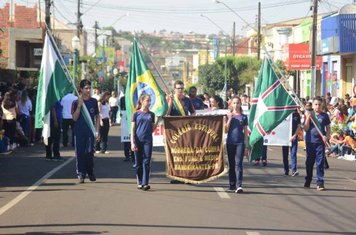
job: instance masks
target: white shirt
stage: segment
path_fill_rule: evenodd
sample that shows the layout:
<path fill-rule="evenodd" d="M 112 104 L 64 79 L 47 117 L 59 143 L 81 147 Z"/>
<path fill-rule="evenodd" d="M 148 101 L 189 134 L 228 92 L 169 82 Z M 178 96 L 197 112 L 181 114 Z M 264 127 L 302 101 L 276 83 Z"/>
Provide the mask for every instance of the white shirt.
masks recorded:
<path fill-rule="evenodd" d="M 110 111 L 108 103 L 104 104 L 106 105 L 101 105 L 101 109 L 100 114 L 101 119 L 109 118 L 109 111 Z"/>
<path fill-rule="evenodd" d="M 62 98 L 61 102 L 61 106 L 63 107 L 62 111 L 63 119 L 72 119 L 72 105 L 74 101 L 78 99 L 79 98 L 71 93 L 70 93 L 68 94 Z"/>
<path fill-rule="evenodd" d="M 26 115 L 26 116 L 30 116 L 30 112 L 32 111 L 32 103 L 30 99 L 27 99 L 24 105 L 21 101 L 18 102 L 18 106 L 20 113 Z"/>
<path fill-rule="evenodd" d="M 110 107 L 113 107 L 118 106 L 118 101 L 117 97 L 110 97 L 109 99 L 109 103 Z"/>
<path fill-rule="evenodd" d="M 100 95 L 94 94 L 93 93 L 92 98 L 95 98 L 98 102 L 100 98 Z"/>

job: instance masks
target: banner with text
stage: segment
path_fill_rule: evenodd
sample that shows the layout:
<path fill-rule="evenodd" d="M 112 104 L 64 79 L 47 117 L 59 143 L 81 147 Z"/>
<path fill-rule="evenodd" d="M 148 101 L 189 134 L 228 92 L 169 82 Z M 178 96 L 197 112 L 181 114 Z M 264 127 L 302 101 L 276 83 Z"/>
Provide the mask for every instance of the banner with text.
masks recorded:
<path fill-rule="evenodd" d="M 166 146 L 165 146 L 167 167 L 166 172 L 168 177 L 184 182 L 197 184 L 213 180 L 217 178 L 225 173 L 224 158 L 224 145 L 223 130 L 224 124 L 222 115 L 215 116 L 200 116 L 178 117 L 164 117 L 165 137 Z"/>

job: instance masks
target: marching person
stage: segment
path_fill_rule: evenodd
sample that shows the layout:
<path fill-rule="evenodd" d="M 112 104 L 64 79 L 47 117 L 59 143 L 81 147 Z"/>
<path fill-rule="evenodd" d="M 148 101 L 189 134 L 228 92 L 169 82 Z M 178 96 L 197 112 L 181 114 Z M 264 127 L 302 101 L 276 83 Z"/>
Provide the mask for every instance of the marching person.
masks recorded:
<path fill-rule="evenodd" d="M 182 81 L 178 80 L 174 82 L 174 94 L 167 96 L 168 102 L 168 109 L 166 115 L 171 116 L 182 116 L 195 115 L 195 110 L 193 105 L 190 99 L 184 95 L 184 84 Z M 170 183 L 173 184 L 180 184 L 181 182 L 177 180 L 171 180 Z"/>
<path fill-rule="evenodd" d="M 313 109 L 320 124 L 322 136 L 320 136 L 315 126 L 311 120 L 312 116 L 312 112 L 305 112 L 306 118 L 304 125 L 304 129 L 306 132 L 305 136 L 306 148 L 306 155 L 307 153 L 306 162 L 306 174 L 304 187 L 309 189 L 312 180 L 314 163 L 316 162 L 317 184 L 317 190 L 321 191 L 325 189 L 324 184 L 324 171 L 325 149 L 325 144 L 330 138 L 330 120 L 328 114 L 322 112 L 322 98 L 318 96 L 313 99 Z"/>
<path fill-rule="evenodd" d="M 68 131 L 70 127 L 71 129 L 71 146 L 74 147 L 74 123 L 71 110 L 72 110 L 72 105 L 74 101 L 78 99 L 78 97 L 74 95 L 71 91 L 61 99 L 62 111 L 62 118 L 63 116 L 62 125 L 62 141 L 63 147 L 67 147 L 68 145 Z"/>
<path fill-rule="evenodd" d="M 294 177 L 298 175 L 299 175 L 299 173 L 297 169 L 297 160 L 298 140 L 298 134 L 301 129 L 301 120 L 300 115 L 297 109 L 296 109 L 294 113 L 292 115 L 292 135 L 290 139 L 291 145 L 290 150 L 291 160 L 292 176 Z M 289 175 L 289 163 L 288 158 L 289 146 L 282 146 L 283 162 L 285 175 Z"/>
<path fill-rule="evenodd" d="M 139 98 L 136 108 L 136 112 L 132 115 L 131 132 L 131 147 L 133 152 L 134 150 L 135 158 L 136 174 L 137 178 L 138 188 L 146 191 L 150 189 L 149 180 L 150 171 L 151 165 L 151 160 L 153 144 L 152 134 L 155 129 L 157 125 L 155 122 L 155 114 L 149 110 L 151 102 L 151 97 L 147 94 L 142 94 Z"/>
<path fill-rule="evenodd" d="M 189 89 L 189 96 L 191 103 L 192 103 L 195 110 L 203 110 L 205 108 L 205 104 L 203 103 L 202 99 L 200 99 L 197 95 L 197 88 L 195 86 L 191 86 Z"/>
<path fill-rule="evenodd" d="M 243 175 L 243 156 L 247 155 L 248 139 L 248 130 L 247 132 L 248 119 L 246 115 L 244 115 L 241 106 L 241 100 L 237 95 L 232 99 L 230 111 L 227 115 L 227 122 L 225 128 L 227 135 L 226 145 L 229 165 L 229 190 L 234 191 L 237 193 L 242 193 L 243 191 L 242 185 Z"/>
<path fill-rule="evenodd" d="M 110 127 L 109 120 L 109 112 L 110 108 L 109 107 L 108 100 L 110 95 L 109 92 L 103 92 L 99 100 L 98 99 L 98 104 L 100 119 L 100 139 L 97 143 L 96 149 L 96 153 L 101 153 L 108 154 L 107 147 L 108 135 Z"/>
<path fill-rule="evenodd" d="M 99 130 L 100 119 L 97 100 L 90 96 L 91 84 L 89 80 L 85 79 L 80 81 L 80 88 L 81 92 L 80 96 L 77 101 L 74 101 L 72 109 L 73 119 L 75 123 L 74 129 L 75 137 L 75 143 L 76 165 L 77 175 L 80 183 L 84 183 L 85 178 L 87 174 L 90 181 L 96 181 L 96 178 L 94 174 L 94 164 L 93 160 L 94 154 L 94 147 L 95 141 L 100 139 Z M 91 120 L 96 126 L 96 136 L 93 134 L 91 129 L 86 122 L 85 117 L 81 114 L 81 109 L 83 105 L 85 105 L 89 113 Z"/>
<path fill-rule="evenodd" d="M 178 80 L 174 82 L 174 94 L 168 96 L 168 106 L 167 115 L 174 116 L 180 116 L 195 115 L 195 110 L 193 105 L 190 99 L 184 95 L 184 84 L 182 81 Z"/>
<path fill-rule="evenodd" d="M 49 160 L 57 160 L 59 161 L 63 158 L 61 158 L 59 149 L 60 143 L 61 126 L 62 120 L 62 106 L 61 106 L 59 101 L 58 101 L 51 107 L 50 112 L 50 136 L 48 139 L 48 144 L 45 146 L 46 150 L 46 159 Z M 53 152 L 53 157 L 52 155 Z"/>
<path fill-rule="evenodd" d="M 119 101 L 114 91 L 111 92 L 111 97 L 109 98 L 110 112 L 110 126 L 112 126 L 116 124 L 118 109 Z"/>

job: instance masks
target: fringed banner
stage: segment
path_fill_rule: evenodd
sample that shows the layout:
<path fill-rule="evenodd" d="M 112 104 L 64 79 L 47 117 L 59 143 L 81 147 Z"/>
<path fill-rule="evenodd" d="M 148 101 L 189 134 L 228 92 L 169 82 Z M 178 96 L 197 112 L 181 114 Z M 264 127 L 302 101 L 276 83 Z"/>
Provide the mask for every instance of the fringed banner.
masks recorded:
<path fill-rule="evenodd" d="M 223 115 L 218 115 L 216 116 L 197 116 L 175 117 L 164 117 L 165 137 L 166 146 L 165 146 L 167 167 L 166 170 L 167 176 L 173 179 L 188 183 L 198 184 L 210 181 L 217 178 L 225 173 L 224 154 L 224 130 Z"/>

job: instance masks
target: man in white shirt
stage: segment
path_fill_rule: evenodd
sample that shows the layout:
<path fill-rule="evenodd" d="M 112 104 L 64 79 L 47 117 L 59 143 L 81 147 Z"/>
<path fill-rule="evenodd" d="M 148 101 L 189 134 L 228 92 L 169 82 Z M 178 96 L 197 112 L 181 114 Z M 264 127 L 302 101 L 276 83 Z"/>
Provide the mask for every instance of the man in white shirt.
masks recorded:
<path fill-rule="evenodd" d="M 71 146 L 74 147 L 74 123 L 72 115 L 72 103 L 79 98 L 71 93 L 69 93 L 61 99 L 62 113 L 63 118 L 62 123 L 62 131 L 63 129 L 62 138 L 62 142 L 64 147 L 68 147 L 68 134 L 69 126 L 71 129 L 71 134 L 72 132 L 71 141 Z"/>
<path fill-rule="evenodd" d="M 109 98 L 110 114 L 110 126 L 114 125 L 116 124 L 118 108 L 118 101 L 119 101 L 117 97 L 116 96 L 115 91 L 112 91 L 111 93 L 111 97 Z"/>
<path fill-rule="evenodd" d="M 98 88 L 94 88 L 93 91 L 93 95 L 91 97 L 96 99 L 98 101 L 100 98 L 100 90 Z"/>

